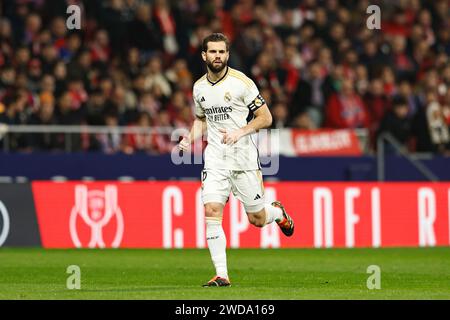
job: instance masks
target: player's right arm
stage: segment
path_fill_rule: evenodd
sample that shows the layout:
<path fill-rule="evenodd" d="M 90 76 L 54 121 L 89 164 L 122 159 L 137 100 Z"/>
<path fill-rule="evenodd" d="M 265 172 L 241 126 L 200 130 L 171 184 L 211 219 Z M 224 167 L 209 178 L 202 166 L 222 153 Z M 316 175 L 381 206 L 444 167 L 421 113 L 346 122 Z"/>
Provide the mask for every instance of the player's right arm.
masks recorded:
<path fill-rule="evenodd" d="M 200 138 L 201 138 L 206 131 L 207 126 L 206 123 L 206 117 L 202 117 L 196 116 L 190 131 L 189 134 L 184 136 L 182 140 L 179 144 L 179 149 L 183 151 L 190 151 L 190 147 L 191 143 Z"/>
<path fill-rule="evenodd" d="M 206 116 L 203 108 L 198 100 L 199 93 L 197 84 L 198 84 L 200 80 L 194 84 L 193 91 L 193 97 L 195 108 L 195 114 L 196 116 L 190 131 L 189 134 L 184 136 L 182 140 L 179 144 L 179 149 L 183 151 L 190 151 L 190 147 L 193 142 L 202 137 L 205 132 L 207 128 L 206 121 Z"/>

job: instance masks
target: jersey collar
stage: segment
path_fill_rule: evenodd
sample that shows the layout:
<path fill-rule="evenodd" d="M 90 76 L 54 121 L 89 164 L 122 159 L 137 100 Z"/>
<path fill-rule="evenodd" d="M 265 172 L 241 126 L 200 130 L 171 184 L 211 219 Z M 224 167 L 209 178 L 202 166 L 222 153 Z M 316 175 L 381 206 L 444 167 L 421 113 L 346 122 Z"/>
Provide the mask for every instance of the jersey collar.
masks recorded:
<path fill-rule="evenodd" d="M 215 82 L 210 81 L 208 77 L 208 73 L 206 74 L 206 78 L 210 85 L 214 86 L 215 85 L 221 82 L 225 79 L 229 72 L 229 68 L 227 65 L 226 69 L 227 68 L 225 73 L 220 79 Z"/>

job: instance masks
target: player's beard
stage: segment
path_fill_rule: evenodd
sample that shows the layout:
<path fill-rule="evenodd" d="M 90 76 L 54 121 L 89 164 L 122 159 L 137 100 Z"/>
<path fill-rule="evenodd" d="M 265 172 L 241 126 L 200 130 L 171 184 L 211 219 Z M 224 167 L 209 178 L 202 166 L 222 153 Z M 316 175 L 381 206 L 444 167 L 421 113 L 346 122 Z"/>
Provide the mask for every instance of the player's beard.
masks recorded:
<path fill-rule="evenodd" d="M 220 73 L 227 65 L 227 60 L 222 61 L 221 59 L 221 64 L 219 65 L 213 64 L 215 63 L 213 62 L 218 60 L 211 61 L 207 60 L 206 63 L 210 71 L 214 73 Z"/>

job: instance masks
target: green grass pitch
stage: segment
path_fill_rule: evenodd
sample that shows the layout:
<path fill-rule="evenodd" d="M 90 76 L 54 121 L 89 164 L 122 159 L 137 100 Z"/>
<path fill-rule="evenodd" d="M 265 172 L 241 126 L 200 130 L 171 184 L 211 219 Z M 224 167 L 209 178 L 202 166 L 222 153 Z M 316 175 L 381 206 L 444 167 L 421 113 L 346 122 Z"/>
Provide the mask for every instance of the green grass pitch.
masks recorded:
<path fill-rule="evenodd" d="M 208 251 L 192 249 L 162 250 L 119 249 L 115 250 L 57 250 L 0 248 L 0 299 L 203 299 L 293 299 L 297 300 L 306 299 L 450 299 L 450 247 L 432 248 L 343 249 L 240 249 L 228 250 L 228 264 L 232 287 L 222 288 L 202 288 L 201 284 L 210 279 L 214 274 Z M 81 290 L 67 290 L 66 281 L 69 276 L 66 272 L 68 265 L 78 265 L 81 270 Z M 375 264 L 381 268 L 381 289 L 369 290 L 366 285 L 368 275 L 367 267 Z"/>

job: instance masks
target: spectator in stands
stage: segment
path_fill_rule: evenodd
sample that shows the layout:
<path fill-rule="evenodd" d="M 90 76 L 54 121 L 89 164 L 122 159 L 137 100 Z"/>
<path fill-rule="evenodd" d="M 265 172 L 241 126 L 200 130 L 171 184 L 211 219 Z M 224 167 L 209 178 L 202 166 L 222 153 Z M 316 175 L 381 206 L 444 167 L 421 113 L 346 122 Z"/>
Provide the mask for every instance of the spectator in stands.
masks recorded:
<path fill-rule="evenodd" d="M 413 131 L 416 141 L 416 151 L 421 152 L 431 152 L 444 154 L 448 153 L 448 145 L 450 140 L 449 129 L 444 116 L 444 111 L 440 104 L 435 90 L 431 89 L 426 93 L 426 103 L 424 107 L 419 109 L 414 119 L 413 127 Z"/>
<path fill-rule="evenodd" d="M 126 61 L 122 66 L 123 71 L 124 71 L 129 78 L 133 79 L 138 76 L 141 70 L 141 60 L 139 48 L 133 47 L 128 50 L 126 57 Z"/>
<path fill-rule="evenodd" d="M 103 125 L 103 115 L 106 111 L 107 101 L 106 97 L 104 96 L 99 88 L 97 88 L 90 95 L 86 105 L 85 117 L 87 125 Z"/>
<path fill-rule="evenodd" d="M 392 109 L 386 113 L 381 121 L 378 131 L 377 137 L 381 134 L 389 133 L 398 142 L 406 148 L 407 148 L 411 137 L 412 124 L 412 120 L 408 115 L 408 105 L 407 100 L 401 97 L 397 97 L 393 99 L 392 105 Z M 395 150 L 390 148 L 392 146 L 388 143 L 386 146 L 386 152 Z"/>
<path fill-rule="evenodd" d="M 63 61 L 58 61 L 55 65 L 53 72 L 53 73 L 55 80 L 55 95 L 59 97 L 62 93 L 62 92 L 66 90 L 67 84 L 67 68 Z"/>
<path fill-rule="evenodd" d="M 91 58 L 93 63 L 106 64 L 108 63 L 111 57 L 111 50 L 110 46 L 109 35 L 106 30 L 101 29 L 96 32 L 94 41 L 92 41 L 90 48 Z"/>
<path fill-rule="evenodd" d="M 353 80 L 347 78 L 342 81 L 342 88 L 340 92 L 331 96 L 326 107 L 326 121 L 325 126 L 329 128 L 344 129 L 365 128 L 369 127 L 370 121 L 368 111 L 361 98 L 355 91 Z"/>
<path fill-rule="evenodd" d="M 442 111 L 445 123 L 447 124 L 448 130 L 450 130 L 450 86 L 447 90 L 447 91 L 442 107 Z"/>
<path fill-rule="evenodd" d="M 272 123 L 271 128 L 277 129 L 281 129 L 286 128 L 288 124 L 289 118 L 288 119 L 289 113 L 288 108 L 286 104 L 282 102 L 277 102 L 271 109 L 273 119 Z"/>
<path fill-rule="evenodd" d="M 270 55 L 270 53 L 263 51 L 258 57 L 256 63 L 253 67 L 251 72 L 252 76 L 255 80 L 255 83 L 261 88 L 267 88 L 279 99 L 284 99 L 284 93 L 282 87 L 285 77 L 285 73 L 279 69 L 275 62 L 273 61 L 274 57 Z"/>
<path fill-rule="evenodd" d="M 36 58 L 35 58 L 31 60 L 30 59 L 27 78 L 28 79 L 26 88 L 33 92 L 38 92 L 39 88 L 40 81 L 43 75 L 42 70 L 42 65 L 40 60 Z"/>
<path fill-rule="evenodd" d="M 16 81 L 16 72 L 14 68 L 11 66 L 7 65 L 5 66 L 4 66 L 0 72 L 0 96 L 3 100 L 7 96 L 12 94 L 14 89 L 14 85 Z"/>
<path fill-rule="evenodd" d="M 13 64 L 17 72 L 22 73 L 26 73 L 28 69 L 29 63 L 31 59 L 31 55 L 29 49 L 25 46 L 20 46 L 15 53 L 15 58 L 14 56 Z"/>
<path fill-rule="evenodd" d="M 176 146 L 174 142 L 175 141 L 171 141 L 171 133 L 167 132 L 162 133 L 156 132 L 152 135 L 153 140 L 154 148 L 157 153 L 170 153 L 175 146 Z M 169 128 L 173 126 L 173 124 L 170 119 L 169 113 L 165 110 L 162 110 L 158 115 L 155 121 L 155 126 L 162 128 Z"/>
<path fill-rule="evenodd" d="M 291 100 L 290 115 L 288 116 L 292 119 L 295 118 L 298 114 L 308 110 L 315 115 L 313 115 L 316 126 L 320 126 L 323 120 L 322 118 L 325 102 L 325 97 L 323 87 L 325 79 L 325 75 L 322 71 L 319 63 L 315 62 L 310 65 L 309 69 L 309 73 L 305 74 L 305 78 L 299 80 L 295 91 Z"/>
<path fill-rule="evenodd" d="M 428 103 L 426 109 L 426 114 L 429 131 L 430 136 L 434 151 L 443 154 L 449 150 L 448 146 L 450 139 L 449 129 L 444 116 L 444 111 L 435 93 L 430 92 L 427 97 Z"/>
<path fill-rule="evenodd" d="M 120 126 L 128 123 L 133 122 L 133 116 L 136 111 L 136 98 L 133 92 L 128 88 L 124 85 L 120 84 L 115 86 L 112 93 L 111 102 L 113 107 L 112 108 L 115 113 L 118 117 Z"/>
<path fill-rule="evenodd" d="M 88 99 L 88 95 L 86 90 L 85 90 L 83 82 L 81 78 L 73 78 L 69 80 L 67 88 L 69 93 L 70 94 L 72 99 L 71 100 L 72 103 L 71 108 L 74 110 L 79 110 L 83 108 Z"/>
<path fill-rule="evenodd" d="M 40 104 L 39 111 L 31 116 L 29 123 L 33 125 L 53 125 L 57 124 L 57 119 L 55 115 L 55 103 L 54 98 L 52 94 L 47 92 L 43 92 L 40 97 Z M 49 151 L 53 151 L 58 149 L 62 149 L 64 145 L 64 138 L 63 134 L 60 134 L 45 132 L 43 133 L 34 133 L 29 135 L 29 143 L 32 148 L 36 150 Z"/>
<path fill-rule="evenodd" d="M 168 0 L 154 0 L 154 19 L 158 27 L 161 32 L 162 44 L 165 52 L 170 55 L 175 55 L 179 50 L 177 41 L 175 37 L 176 33 L 176 23 L 170 6 Z"/>
<path fill-rule="evenodd" d="M 388 59 L 387 55 L 380 50 L 380 47 L 375 38 L 369 38 L 364 42 L 363 47 L 363 51 L 359 59 L 361 63 L 367 66 L 369 75 L 372 79 L 378 71 L 384 65 L 388 63 Z"/>
<path fill-rule="evenodd" d="M 55 83 L 53 75 L 47 74 L 42 77 L 42 78 L 39 85 L 39 89 L 37 90 L 39 94 L 44 92 L 48 92 L 55 96 Z"/>
<path fill-rule="evenodd" d="M 72 108 L 73 103 L 72 102 L 72 95 L 67 91 L 62 94 L 58 100 L 56 111 L 57 123 L 64 125 L 72 125 L 79 124 L 80 120 L 77 116 L 77 111 Z M 53 97 L 53 95 L 49 92 L 44 92 L 40 97 Z"/>
<path fill-rule="evenodd" d="M 58 61 L 58 53 L 55 47 L 55 46 L 50 43 L 46 43 L 43 48 L 41 56 L 42 68 L 43 73 L 46 74 L 52 73 L 55 66 Z"/>
<path fill-rule="evenodd" d="M 57 99 L 55 114 L 58 124 L 65 125 L 82 125 L 83 110 L 76 110 L 72 108 L 72 95 L 67 91 Z M 61 137 L 61 140 L 64 140 L 65 143 L 69 143 L 72 151 L 78 151 L 82 148 L 81 145 L 81 139 L 80 134 L 72 133 L 68 133 Z M 66 141 L 67 138 L 70 141 Z"/>
<path fill-rule="evenodd" d="M 153 53 L 162 47 L 162 43 L 160 31 L 155 24 L 152 18 L 152 10 L 150 5 L 146 3 L 143 3 L 138 6 L 134 20 L 130 22 L 127 38 L 130 46 L 138 48 L 141 51 L 146 55 Z"/>
<path fill-rule="evenodd" d="M 186 105 L 179 112 L 176 117 L 172 122 L 176 128 L 189 128 L 194 118 L 192 109 L 191 107 Z"/>
<path fill-rule="evenodd" d="M 355 68 L 355 89 L 358 94 L 362 96 L 363 96 L 368 93 L 370 83 L 369 80 L 368 72 L 367 67 L 361 64 L 357 64 Z"/>
<path fill-rule="evenodd" d="M 407 54 L 406 49 L 407 42 L 405 37 L 400 35 L 395 35 L 392 40 L 392 52 L 390 61 L 390 65 L 394 66 L 396 74 L 396 79 L 411 79 L 414 75 L 416 71 L 414 65 L 412 58 Z"/>
<path fill-rule="evenodd" d="M 157 56 L 152 56 L 149 60 L 144 72 L 145 78 L 145 89 L 151 91 L 156 85 L 161 89 L 161 93 L 167 98 L 171 95 L 172 92 L 170 84 L 168 80 L 163 72 L 161 59 Z"/>
<path fill-rule="evenodd" d="M 81 39 L 79 35 L 77 33 L 73 32 L 74 33 L 69 33 L 65 34 L 64 38 L 60 40 L 59 49 L 59 56 L 65 63 L 69 63 L 76 56 L 81 45 Z"/>
<path fill-rule="evenodd" d="M 395 95 L 397 88 L 396 89 L 397 84 L 396 81 L 395 74 L 392 67 L 387 65 L 382 68 L 381 77 L 382 81 L 383 79 L 383 85 L 385 94 L 389 97 Z"/>
<path fill-rule="evenodd" d="M 102 19 L 105 30 L 108 30 L 111 42 L 111 47 L 112 51 L 119 52 L 124 52 L 124 42 L 126 38 L 127 34 L 127 23 L 129 23 L 134 16 L 134 11 L 128 10 L 127 5 L 124 0 L 111 0 L 109 5 L 102 9 Z M 137 1 L 130 1 L 135 3 Z"/>
<path fill-rule="evenodd" d="M 399 83 L 397 95 L 406 99 L 408 106 L 408 116 L 412 118 L 414 117 L 417 112 L 421 107 L 422 102 L 420 100 L 418 96 L 416 96 L 410 83 L 408 80 L 403 80 Z"/>
<path fill-rule="evenodd" d="M 376 78 L 371 81 L 369 90 L 364 96 L 363 100 L 366 106 L 369 113 L 371 122 L 370 129 L 376 131 L 381 121 L 384 116 L 390 109 L 390 99 L 385 93 L 383 89 L 383 84 L 382 79 Z"/>
<path fill-rule="evenodd" d="M 7 96 L 4 100 L 2 109 L 4 110 L 0 114 L 0 122 L 11 125 L 25 125 L 28 121 L 29 115 L 26 109 L 27 102 L 27 98 L 23 91 L 16 94 L 11 94 Z"/>
<path fill-rule="evenodd" d="M 293 128 L 297 129 L 306 130 L 313 130 L 317 129 L 309 114 L 310 113 L 304 112 L 302 113 L 301 113 L 295 117 L 292 124 Z"/>
<path fill-rule="evenodd" d="M 122 149 L 122 135 L 118 132 L 114 130 L 119 124 L 119 119 L 116 113 L 111 111 L 106 113 L 104 117 L 104 122 L 107 127 L 114 131 L 111 132 L 97 135 L 96 137 L 100 143 L 102 152 L 108 154 L 112 154 L 117 152 Z"/>
<path fill-rule="evenodd" d="M 135 125 L 130 126 L 130 128 L 136 128 L 141 130 L 145 130 L 145 132 L 140 132 L 128 134 L 126 135 L 126 139 L 124 145 L 124 152 L 128 154 L 135 153 L 155 153 L 154 134 L 150 133 L 152 122 L 150 115 L 146 112 L 140 112 Z"/>
<path fill-rule="evenodd" d="M 144 112 L 148 114 L 150 117 L 155 118 L 160 110 L 162 109 L 161 103 L 153 96 L 152 92 L 148 91 L 145 91 L 141 96 L 138 102 L 138 106 L 137 107 L 138 111 Z"/>

